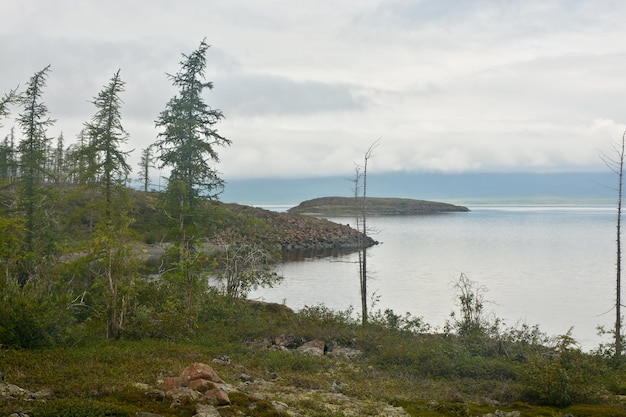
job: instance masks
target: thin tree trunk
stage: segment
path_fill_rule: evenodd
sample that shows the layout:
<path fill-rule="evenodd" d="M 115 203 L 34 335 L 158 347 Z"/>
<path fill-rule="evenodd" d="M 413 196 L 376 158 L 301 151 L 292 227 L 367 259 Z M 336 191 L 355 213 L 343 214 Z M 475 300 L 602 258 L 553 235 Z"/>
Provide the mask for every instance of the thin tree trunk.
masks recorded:
<path fill-rule="evenodd" d="M 617 251 L 616 280 L 616 304 L 615 339 L 615 354 L 616 358 L 620 358 L 622 353 L 621 330 L 621 325 L 622 321 L 621 316 L 621 223 L 622 201 L 623 179 L 623 170 L 626 132 L 622 136 L 621 147 L 619 153 L 619 168 L 618 175 L 619 179 L 618 192 L 618 202 L 616 236 Z"/>

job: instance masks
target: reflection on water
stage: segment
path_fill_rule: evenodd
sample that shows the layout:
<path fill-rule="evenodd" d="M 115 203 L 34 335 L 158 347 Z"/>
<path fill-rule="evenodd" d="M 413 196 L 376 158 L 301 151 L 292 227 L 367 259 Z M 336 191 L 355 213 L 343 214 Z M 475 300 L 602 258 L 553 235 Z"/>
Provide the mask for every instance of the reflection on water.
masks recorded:
<path fill-rule="evenodd" d="M 311 249 L 312 248 L 303 248 L 299 249 L 282 250 L 282 258 L 284 262 L 292 262 L 303 261 L 308 259 L 335 258 L 350 254 L 351 253 L 356 251 L 355 249 L 337 248 Z"/>

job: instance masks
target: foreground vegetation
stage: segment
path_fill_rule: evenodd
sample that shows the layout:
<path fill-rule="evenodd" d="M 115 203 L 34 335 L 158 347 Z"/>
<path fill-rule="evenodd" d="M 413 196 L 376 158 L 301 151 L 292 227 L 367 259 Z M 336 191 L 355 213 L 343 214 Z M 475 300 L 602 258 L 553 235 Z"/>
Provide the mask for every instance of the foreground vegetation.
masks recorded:
<path fill-rule="evenodd" d="M 280 393 L 290 392 L 288 407 L 310 416 L 347 415 L 340 409 L 330 414 L 323 401 L 324 393 L 339 393 L 369 406 L 361 415 L 379 415 L 383 403 L 400 406 L 411 416 L 433 416 L 482 415 L 500 410 L 521 412 L 523 416 L 619 416 L 626 415 L 626 406 L 618 395 L 626 394 L 626 379 L 623 368 L 599 354 L 591 355 L 580 352 L 567 335 L 549 340 L 535 328 L 524 326 L 491 334 L 421 333 L 429 328 L 421 320 L 387 311 L 375 313 L 364 327 L 347 312 L 333 312 L 321 306 L 308 307 L 297 313 L 279 305 L 235 301 L 209 290 L 202 298 L 197 324 L 191 334 L 174 319 L 160 321 L 156 335 L 154 324 L 143 332 L 115 341 L 109 341 L 85 323 L 68 327 L 63 341 L 54 346 L 36 349 L 18 349 L 3 347 L 0 351 L 0 369 L 5 381 L 33 391 L 50 390 L 53 395 L 45 401 L 29 401 L 18 399 L 0 399 L 0 415 L 7 415 L 18 410 L 29 410 L 29 416 L 124 416 L 146 411 L 168 416 L 194 415 L 191 405 L 171 409 L 169 401 L 153 400 L 137 387 L 137 383 L 155 386 L 159 375 L 177 373 L 192 362 L 211 363 L 225 381 L 234 383 L 243 371 L 255 379 L 273 381 L 271 391 L 264 394 L 265 401 L 286 399 Z M 279 334 L 294 334 L 307 340 L 321 339 L 331 346 L 344 346 L 359 350 L 362 355 L 352 360 L 300 355 L 292 351 L 276 350 L 255 342 L 271 339 Z M 233 395 L 231 406 L 220 411 L 225 416 L 238 410 L 250 416 L 286 415 L 260 407 L 253 412 L 248 408 L 251 398 Z M 18 326 L 33 325 L 27 321 L 28 311 L 21 310 L 22 317 L 16 317 Z M 214 363 L 213 359 L 226 356 L 230 361 Z"/>

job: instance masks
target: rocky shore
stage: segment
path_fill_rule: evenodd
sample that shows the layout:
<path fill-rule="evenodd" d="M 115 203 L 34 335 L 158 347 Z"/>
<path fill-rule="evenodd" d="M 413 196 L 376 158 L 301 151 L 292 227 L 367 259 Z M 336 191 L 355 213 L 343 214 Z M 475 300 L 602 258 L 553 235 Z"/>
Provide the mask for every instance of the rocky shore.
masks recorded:
<path fill-rule="evenodd" d="M 262 220 L 268 227 L 259 238 L 266 242 L 275 242 L 283 252 L 283 257 L 288 259 L 312 255 L 329 255 L 340 252 L 349 252 L 358 249 L 364 238 L 367 246 L 376 245 L 378 242 L 356 230 L 349 225 L 336 223 L 326 219 L 290 213 L 281 213 L 243 205 L 233 204 L 224 204 L 226 208 L 232 212 L 250 218 Z M 227 229 L 221 233 L 229 233 Z"/>

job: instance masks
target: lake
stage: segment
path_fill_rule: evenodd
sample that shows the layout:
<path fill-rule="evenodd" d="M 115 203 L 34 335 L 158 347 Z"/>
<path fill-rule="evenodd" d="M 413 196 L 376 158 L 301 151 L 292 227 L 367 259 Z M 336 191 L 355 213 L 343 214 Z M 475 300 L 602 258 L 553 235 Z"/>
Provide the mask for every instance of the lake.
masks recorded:
<path fill-rule="evenodd" d="M 573 326 L 573 336 L 585 350 L 595 348 L 601 340 L 597 335 L 596 326 L 603 325 L 610 329 L 614 324 L 616 245 L 616 208 L 607 206 L 507 206 L 483 205 L 469 207 L 471 212 L 420 216 L 385 216 L 368 218 L 372 237 L 382 243 L 368 250 L 369 293 L 377 300 L 373 310 L 391 308 L 399 315 L 408 312 L 423 319 L 432 326 L 442 328 L 452 311 L 457 311 L 454 284 L 462 273 L 486 288 L 486 311 L 492 312 L 510 326 L 522 321 L 530 325 L 538 324 L 541 330 L 550 335 L 564 334 Z M 360 305 L 357 254 L 282 263 L 279 268 L 285 280 L 275 288 L 257 290 L 250 294 L 250 298 L 281 303 L 295 309 L 320 304 L 336 310 L 344 310 L 352 306 L 360 312 Z M 330 218 L 335 222 L 354 223 L 351 218 Z"/>

